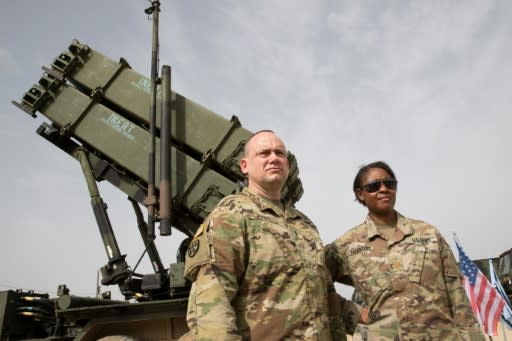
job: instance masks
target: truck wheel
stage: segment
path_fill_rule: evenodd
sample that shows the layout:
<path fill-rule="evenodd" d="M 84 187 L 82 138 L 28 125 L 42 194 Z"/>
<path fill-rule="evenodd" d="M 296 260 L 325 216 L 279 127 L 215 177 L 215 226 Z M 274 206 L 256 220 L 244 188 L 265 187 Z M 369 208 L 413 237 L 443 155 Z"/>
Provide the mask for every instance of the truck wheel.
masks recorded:
<path fill-rule="evenodd" d="M 97 341 L 141 341 L 140 339 L 127 335 L 108 335 L 110 336 L 105 336 L 101 338 L 97 339 Z"/>

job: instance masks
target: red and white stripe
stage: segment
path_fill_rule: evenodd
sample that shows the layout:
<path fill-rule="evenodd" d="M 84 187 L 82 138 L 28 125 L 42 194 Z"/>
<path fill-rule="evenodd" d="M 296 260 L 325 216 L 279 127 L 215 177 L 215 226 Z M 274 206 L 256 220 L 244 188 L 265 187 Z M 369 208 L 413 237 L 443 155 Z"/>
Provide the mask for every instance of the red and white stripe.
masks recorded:
<path fill-rule="evenodd" d="M 465 278 L 464 283 L 467 292 L 469 291 L 469 296 L 473 311 L 478 311 L 478 317 L 483 327 L 485 333 L 489 335 L 497 335 L 497 325 L 500 318 L 505 303 L 504 299 L 500 296 L 492 286 L 484 275 L 479 270 L 473 289 Z"/>

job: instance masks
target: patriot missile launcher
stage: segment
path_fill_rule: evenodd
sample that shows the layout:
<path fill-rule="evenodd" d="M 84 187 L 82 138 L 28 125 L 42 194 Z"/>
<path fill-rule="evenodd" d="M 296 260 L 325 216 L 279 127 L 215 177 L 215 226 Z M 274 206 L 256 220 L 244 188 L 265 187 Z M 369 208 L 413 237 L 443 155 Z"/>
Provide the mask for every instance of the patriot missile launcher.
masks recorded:
<path fill-rule="evenodd" d="M 189 241 L 202 221 L 221 198 L 242 189 L 245 179 L 238 166 L 246 142 L 253 133 L 243 127 L 236 116 L 228 119 L 171 90 L 170 85 L 170 67 L 163 66 L 161 79 L 149 78 L 133 70 L 125 59 L 115 61 L 76 39 L 44 69 L 40 79 L 14 104 L 35 119 L 40 114 L 46 118 L 37 130 L 38 134 L 80 163 L 90 196 L 92 209 L 102 238 L 108 261 L 101 269 L 101 284 L 118 287 L 125 300 L 113 300 L 106 295 L 98 297 L 73 296 L 65 285 L 59 285 L 56 297 L 29 291 L 15 290 L 0 292 L 0 341 L 27 340 L 95 340 L 105 338 L 153 340 L 174 340 L 187 331 L 185 316 L 190 283 L 183 276 L 184 255 Z M 139 274 L 127 263 L 119 245 L 97 185 L 101 181 L 107 181 L 127 195 L 137 218 L 138 231 L 144 243 L 153 268 L 153 274 Z M 177 259 L 169 264 L 163 262 L 153 241 L 155 237 L 140 207 L 153 207 L 152 217 L 159 223 L 161 236 L 169 235 L 172 227 L 184 233 L 186 237 L 177 250 Z M 293 204 L 300 199 L 303 190 L 295 157 L 289 152 L 290 174 L 282 193 L 283 199 Z M 153 150 L 156 155 L 153 166 L 147 159 Z M 163 202 L 168 206 L 169 216 L 163 217 Z M 154 107 L 157 114 L 153 119 L 150 111 Z M 153 185 L 156 197 L 150 194 Z M 150 174 L 154 166 L 154 180 Z M 150 90 L 156 82 L 155 91 Z"/>

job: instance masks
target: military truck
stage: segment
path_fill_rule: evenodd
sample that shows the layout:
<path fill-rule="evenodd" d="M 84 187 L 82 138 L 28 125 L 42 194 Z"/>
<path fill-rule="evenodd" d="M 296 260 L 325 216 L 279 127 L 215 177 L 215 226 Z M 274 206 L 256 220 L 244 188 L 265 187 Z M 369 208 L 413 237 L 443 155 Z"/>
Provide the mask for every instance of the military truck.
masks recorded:
<path fill-rule="evenodd" d="M 57 296 L 20 290 L 0 291 L 0 341 L 33 340 L 94 340 L 111 337 L 147 340 L 175 340 L 187 331 L 185 316 L 190 285 L 183 276 L 184 260 L 189 241 L 203 220 L 220 199 L 241 189 L 245 180 L 238 166 L 245 144 L 252 132 L 244 128 L 236 116 L 228 119 L 171 90 L 171 71 L 169 66 L 162 66 L 160 76 L 156 62 L 158 51 L 158 0 L 145 13 L 153 15 L 154 26 L 151 76 L 147 77 L 133 70 L 125 58 L 115 61 L 76 39 L 48 65 L 44 66 L 41 78 L 14 104 L 33 118 L 44 117 L 44 121 L 37 130 L 37 134 L 79 162 L 90 194 L 91 205 L 107 255 L 107 263 L 100 268 L 102 286 L 117 286 L 124 299 L 114 300 L 107 294 L 90 297 L 75 296 L 65 284 L 58 285 Z M 154 272 L 147 274 L 137 273 L 137 266 L 129 266 L 117 240 L 97 184 L 105 180 L 126 194 L 135 213 L 137 230 L 146 248 L 143 256 L 149 257 Z M 186 236 L 177 250 L 176 259 L 168 263 L 162 261 L 154 242 L 155 224 L 159 224 L 160 236 L 167 236 L 176 228 Z M 294 204 L 300 199 L 303 190 L 295 157 L 289 152 L 290 174 L 282 193 L 284 200 Z M 147 208 L 147 220 L 141 208 Z"/>

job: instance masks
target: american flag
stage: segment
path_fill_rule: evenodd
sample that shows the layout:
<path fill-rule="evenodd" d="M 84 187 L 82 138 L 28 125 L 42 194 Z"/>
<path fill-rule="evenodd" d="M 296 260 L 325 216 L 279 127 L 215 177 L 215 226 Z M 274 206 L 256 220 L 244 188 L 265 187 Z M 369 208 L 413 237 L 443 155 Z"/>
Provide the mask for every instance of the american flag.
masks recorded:
<path fill-rule="evenodd" d="M 459 255 L 459 267 L 464 276 L 464 285 L 474 312 L 487 335 L 497 336 L 497 325 L 504 307 L 505 303 L 504 299 L 499 294 L 489 281 L 469 258 L 465 253 L 455 234 L 454 235 L 455 242 Z"/>

